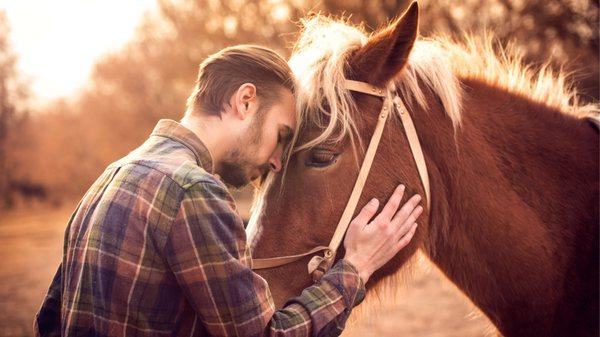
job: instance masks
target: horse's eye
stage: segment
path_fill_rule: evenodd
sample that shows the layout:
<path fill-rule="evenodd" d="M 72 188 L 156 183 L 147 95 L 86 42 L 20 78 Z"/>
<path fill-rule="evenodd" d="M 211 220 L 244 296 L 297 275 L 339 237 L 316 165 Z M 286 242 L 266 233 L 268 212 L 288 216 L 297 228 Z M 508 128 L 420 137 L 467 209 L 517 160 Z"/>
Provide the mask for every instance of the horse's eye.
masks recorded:
<path fill-rule="evenodd" d="M 317 167 L 325 167 L 331 165 L 337 161 L 338 154 L 329 151 L 319 150 L 310 151 L 306 161 L 306 166 Z"/>

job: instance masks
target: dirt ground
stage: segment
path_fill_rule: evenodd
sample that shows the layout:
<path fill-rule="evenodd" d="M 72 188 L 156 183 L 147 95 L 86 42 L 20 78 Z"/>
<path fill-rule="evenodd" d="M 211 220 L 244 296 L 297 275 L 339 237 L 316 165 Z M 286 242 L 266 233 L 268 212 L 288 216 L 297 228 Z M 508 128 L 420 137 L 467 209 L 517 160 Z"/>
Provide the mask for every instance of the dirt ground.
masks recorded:
<path fill-rule="evenodd" d="M 16 211 L 0 214 L 0 294 L 0 337 L 32 336 L 32 320 L 43 298 L 61 258 L 63 233 L 74 204 L 57 209 L 40 209 L 26 211 Z M 425 263 L 416 267 L 412 280 L 408 281 L 396 300 L 397 304 L 388 304 L 382 303 L 378 313 L 363 317 L 357 317 L 355 322 L 351 323 L 343 334 L 344 337 L 381 336 L 385 337 L 408 336 L 429 336 L 433 337 L 452 336 L 461 337 L 494 335 L 490 323 L 436 268 Z"/>

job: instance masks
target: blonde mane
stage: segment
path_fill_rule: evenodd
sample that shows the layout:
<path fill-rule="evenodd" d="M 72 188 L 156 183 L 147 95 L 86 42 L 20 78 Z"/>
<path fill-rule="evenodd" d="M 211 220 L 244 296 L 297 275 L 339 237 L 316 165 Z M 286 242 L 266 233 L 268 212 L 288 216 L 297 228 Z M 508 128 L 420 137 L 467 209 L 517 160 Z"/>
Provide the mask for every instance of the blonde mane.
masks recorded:
<path fill-rule="evenodd" d="M 429 108 L 424 93 L 425 86 L 438 97 L 444 109 L 456 128 L 461 124 L 461 79 L 474 78 L 527 97 L 532 100 L 560 110 L 564 113 L 585 116 L 598 111 L 597 104 L 581 105 L 577 93 L 566 72 L 552 70 L 548 63 L 536 68 L 525 65 L 521 51 L 512 44 L 503 47 L 493 39 L 490 33 L 479 36 L 465 34 L 459 42 L 444 36 L 426 39 L 421 37 L 416 41 L 406 66 L 396 80 L 389 84 L 388 90 L 399 90 L 404 98 L 424 109 Z M 344 86 L 344 77 L 349 52 L 365 45 L 369 37 L 362 27 L 354 26 L 342 20 L 337 20 L 321 15 L 301 21 L 303 28 L 289 63 L 298 80 L 298 116 L 303 123 L 314 123 L 324 130 L 319 136 L 303 144 L 296 144 L 296 151 L 311 147 L 327 141 L 338 142 L 347 137 L 356 138 L 357 128 L 351 112 L 356 107 L 349 92 Z"/>

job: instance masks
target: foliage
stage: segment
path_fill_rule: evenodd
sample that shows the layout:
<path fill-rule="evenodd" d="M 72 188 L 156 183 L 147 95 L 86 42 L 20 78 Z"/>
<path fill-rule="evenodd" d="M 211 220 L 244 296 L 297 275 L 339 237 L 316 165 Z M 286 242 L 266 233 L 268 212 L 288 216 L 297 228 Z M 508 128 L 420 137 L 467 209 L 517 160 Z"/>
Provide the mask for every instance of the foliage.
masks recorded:
<path fill-rule="evenodd" d="M 17 71 L 16 64 L 16 57 L 13 52 L 9 40 L 9 35 L 10 31 L 5 13 L 0 10 L 0 208 L 4 205 L 10 205 L 11 201 L 10 196 L 6 192 L 10 188 L 14 171 L 13 158 L 13 152 L 9 146 L 10 141 L 18 135 L 14 132 L 19 125 L 24 122 L 24 107 L 26 104 L 26 92 L 24 84 Z"/>
<path fill-rule="evenodd" d="M 102 57 L 97 63 L 87 87 L 77 96 L 54 102 L 36 112 L 18 126 L 14 122 L 19 99 L 16 98 L 14 60 L 6 41 L 8 34 L 4 17 L 0 16 L 0 161 L 0 192 L 6 191 L 7 181 L 25 182 L 33 186 L 43 186 L 52 200 L 79 196 L 108 164 L 132 150 L 145 139 L 159 118 L 179 119 L 184 109 L 185 101 L 193 86 L 199 63 L 208 55 L 226 46 L 241 43 L 259 43 L 275 49 L 287 57 L 298 30 L 296 24 L 303 16 L 315 11 L 349 16 L 352 22 L 364 22 L 368 29 L 375 29 L 384 25 L 400 13 L 410 2 L 405 0 L 344 1 L 338 0 L 307 1 L 291 0 L 158 0 L 158 11 L 145 17 L 134 39 L 120 50 Z M 428 36 L 438 32 L 454 36 L 465 30 L 478 33 L 490 29 L 502 44 L 512 39 L 524 50 L 528 61 L 539 64 L 549 61 L 581 69 L 577 83 L 590 99 L 598 100 L 598 34 L 597 30 L 598 4 L 592 1 L 560 0 L 466 0 L 459 2 L 448 0 L 422 0 L 421 5 L 421 34 Z M 7 130 L 12 130 L 21 137 L 7 137 Z M 10 152 L 10 170 L 7 170 L 7 152 Z"/>

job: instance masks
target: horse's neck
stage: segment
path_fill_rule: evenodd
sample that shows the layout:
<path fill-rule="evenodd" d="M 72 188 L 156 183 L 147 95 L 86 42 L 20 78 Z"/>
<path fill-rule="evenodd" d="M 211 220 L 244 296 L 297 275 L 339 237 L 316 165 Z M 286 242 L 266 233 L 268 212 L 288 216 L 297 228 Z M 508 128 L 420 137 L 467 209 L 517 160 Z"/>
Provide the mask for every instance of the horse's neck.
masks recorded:
<path fill-rule="evenodd" d="M 432 185 L 433 202 L 427 250 L 432 259 L 490 318 L 507 335 L 548 335 L 557 333 L 556 315 L 565 315 L 565 297 L 581 295 L 565 287 L 567 280 L 576 288 L 586 289 L 590 286 L 581 274 L 587 268 L 597 276 L 598 226 L 598 141 L 596 130 L 586 123 L 520 97 L 475 81 L 465 81 L 462 126 L 455 137 L 451 124 L 438 107 L 415 117 L 415 123 L 429 162 Z M 584 299 L 571 299 L 579 303 L 585 303 Z M 535 332 L 526 329 L 535 327 Z"/>

